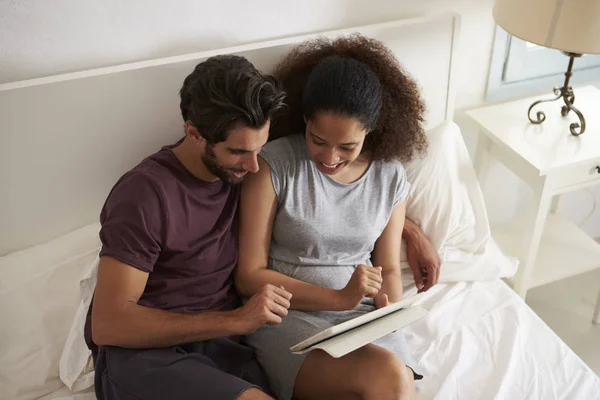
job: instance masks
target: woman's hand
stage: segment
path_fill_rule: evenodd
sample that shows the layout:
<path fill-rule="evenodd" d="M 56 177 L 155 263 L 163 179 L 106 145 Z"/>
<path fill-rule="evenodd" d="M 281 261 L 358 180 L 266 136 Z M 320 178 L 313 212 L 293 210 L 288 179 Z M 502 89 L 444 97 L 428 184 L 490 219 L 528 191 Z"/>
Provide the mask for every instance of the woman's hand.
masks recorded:
<path fill-rule="evenodd" d="M 375 297 L 375 305 L 377 309 L 385 307 L 389 305 L 390 304 L 389 299 L 387 294 L 381 293 Z"/>
<path fill-rule="evenodd" d="M 341 310 L 350 310 L 356 308 L 362 301 L 364 297 L 375 298 L 381 288 L 382 282 L 381 267 L 371 267 L 361 264 L 355 269 L 348 283 L 345 288 L 338 291 L 340 298 Z"/>

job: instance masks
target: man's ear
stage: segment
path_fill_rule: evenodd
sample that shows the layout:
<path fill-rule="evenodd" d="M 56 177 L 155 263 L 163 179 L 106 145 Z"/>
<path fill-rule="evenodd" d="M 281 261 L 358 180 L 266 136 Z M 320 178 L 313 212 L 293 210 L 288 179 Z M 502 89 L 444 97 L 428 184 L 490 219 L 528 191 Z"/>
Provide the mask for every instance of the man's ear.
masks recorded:
<path fill-rule="evenodd" d="M 186 136 L 187 136 L 195 142 L 198 142 L 204 140 L 197 128 L 196 128 L 190 120 L 185 121 L 185 128 Z"/>

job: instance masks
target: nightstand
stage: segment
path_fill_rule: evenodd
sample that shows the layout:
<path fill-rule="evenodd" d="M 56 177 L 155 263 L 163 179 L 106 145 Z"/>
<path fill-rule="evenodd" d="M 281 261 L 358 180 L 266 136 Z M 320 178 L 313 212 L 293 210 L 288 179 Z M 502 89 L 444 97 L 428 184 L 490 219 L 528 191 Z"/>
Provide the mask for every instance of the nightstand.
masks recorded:
<path fill-rule="evenodd" d="M 517 293 L 524 298 L 529 289 L 600 267 L 600 245 L 560 214 L 559 205 L 562 194 L 600 183 L 600 89 L 590 86 L 575 89 L 576 99 L 574 105 L 585 115 L 588 130 L 578 138 L 570 134 L 569 124 L 578 120 L 572 112 L 564 119 L 560 113 L 561 102 L 543 103 L 531 112 L 544 111 L 547 118 L 541 125 L 534 125 L 528 121 L 527 112 L 530 105 L 541 96 L 484 107 L 468 111 L 467 115 L 476 123 L 480 130 L 474 164 L 483 188 L 491 155 L 527 183 L 533 190 L 531 206 L 526 218 L 492 227 L 492 235 L 506 254 L 517 257 L 520 261 L 519 270 L 510 282 Z"/>

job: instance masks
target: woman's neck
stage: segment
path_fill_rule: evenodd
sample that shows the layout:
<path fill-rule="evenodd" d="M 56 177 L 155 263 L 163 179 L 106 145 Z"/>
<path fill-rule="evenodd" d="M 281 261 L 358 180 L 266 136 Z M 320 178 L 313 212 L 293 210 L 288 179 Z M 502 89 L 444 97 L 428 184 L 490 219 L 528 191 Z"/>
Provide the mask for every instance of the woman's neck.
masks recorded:
<path fill-rule="evenodd" d="M 357 181 L 364 176 L 368 169 L 371 163 L 371 158 L 369 154 L 361 153 L 358 158 L 341 170 L 338 174 L 331 176 L 331 178 L 340 183 L 345 184 L 350 184 Z"/>

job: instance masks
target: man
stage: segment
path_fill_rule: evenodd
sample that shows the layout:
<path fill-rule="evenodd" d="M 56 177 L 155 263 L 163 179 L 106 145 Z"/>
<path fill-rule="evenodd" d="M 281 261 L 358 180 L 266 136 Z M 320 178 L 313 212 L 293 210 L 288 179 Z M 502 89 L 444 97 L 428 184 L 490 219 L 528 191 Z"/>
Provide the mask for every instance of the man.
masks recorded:
<path fill-rule="evenodd" d="M 237 260 L 237 225 L 236 214 L 240 183 L 246 173 L 258 171 L 257 155 L 267 140 L 271 118 L 284 106 L 284 93 L 276 79 L 258 72 L 245 58 L 230 55 L 213 57 L 199 64 L 185 80 L 181 92 L 181 110 L 185 125 L 185 138 L 173 146 L 168 146 L 147 158 L 121 178 L 112 189 L 101 212 L 101 249 L 96 290 L 86 325 L 86 340 L 96 357 L 96 394 L 99 399 L 270 399 L 268 386 L 250 348 L 240 343 L 239 336 L 253 332 L 263 324 L 278 324 L 287 313 L 291 294 L 283 288 L 268 286 L 241 306 L 230 276 Z"/>

